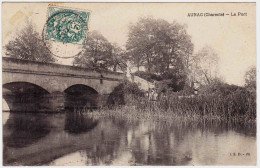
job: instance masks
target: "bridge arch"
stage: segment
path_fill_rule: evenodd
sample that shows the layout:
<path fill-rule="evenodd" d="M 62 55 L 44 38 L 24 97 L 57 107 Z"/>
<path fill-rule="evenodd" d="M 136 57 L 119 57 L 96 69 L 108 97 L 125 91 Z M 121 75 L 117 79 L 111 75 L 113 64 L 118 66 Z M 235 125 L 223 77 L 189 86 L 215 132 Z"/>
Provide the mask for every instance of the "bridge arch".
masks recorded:
<path fill-rule="evenodd" d="M 39 110 L 42 102 L 44 98 L 44 95 L 48 95 L 49 93 L 48 91 L 40 86 L 37 85 L 29 82 L 9 82 L 11 83 L 7 83 L 3 84 L 3 98 L 6 102 L 8 106 L 10 111 L 35 111 Z"/>
<path fill-rule="evenodd" d="M 7 89 L 11 91 L 18 92 L 16 91 L 22 90 L 24 91 L 26 89 L 32 91 L 38 91 L 38 92 L 34 92 L 34 93 L 38 93 L 39 92 L 44 93 L 46 94 L 51 93 L 48 90 L 41 86 L 30 82 L 22 81 L 15 81 L 13 82 L 5 83 L 3 84 L 3 88 Z M 38 90 L 35 90 L 36 89 Z"/>
<path fill-rule="evenodd" d="M 65 109 L 74 109 L 81 108 L 79 109 L 86 108 L 95 108 L 98 106 L 98 102 L 99 94 L 97 90 L 87 85 L 79 84 L 74 84 L 76 85 L 71 85 L 71 86 L 64 90 L 65 96 Z"/>
<path fill-rule="evenodd" d="M 19 74 L 12 74 L 8 75 L 4 75 L 3 78 L 3 87 L 5 84 L 12 83 L 26 83 L 39 86 L 40 87 L 45 90 L 49 93 L 53 92 L 52 91 L 51 89 L 53 89 L 49 86 L 50 84 L 50 82 L 45 80 L 43 80 L 43 78 L 38 77 L 34 75 L 30 76 L 23 75 Z"/>

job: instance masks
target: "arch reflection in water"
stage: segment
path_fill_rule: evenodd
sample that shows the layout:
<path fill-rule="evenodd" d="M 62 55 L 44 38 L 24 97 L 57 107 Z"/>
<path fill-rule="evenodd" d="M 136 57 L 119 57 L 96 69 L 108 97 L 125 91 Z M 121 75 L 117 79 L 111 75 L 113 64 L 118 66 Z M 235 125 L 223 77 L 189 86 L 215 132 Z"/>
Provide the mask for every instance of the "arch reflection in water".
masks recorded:
<path fill-rule="evenodd" d="M 4 144 L 8 146 L 9 147 L 21 148 L 32 144 L 36 142 L 40 139 L 46 136 L 50 131 L 50 129 L 49 122 L 45 119 L 44 114 L 40 114 L 22 113 L 10 113 L 9 118 L 4 126 L 4 134 L 7 136 L 4 136 Z"/>
<path fill-rule="evenodd" d="M 89 131 L 96 127 L 98 123 L 98 121 L 91 118 L 89 118 L 82 113 L 78 112 L 66 112 L 66 117 L 65 126 L 64 130 L 69 133 L 76 134 L 84 133 Z"/>

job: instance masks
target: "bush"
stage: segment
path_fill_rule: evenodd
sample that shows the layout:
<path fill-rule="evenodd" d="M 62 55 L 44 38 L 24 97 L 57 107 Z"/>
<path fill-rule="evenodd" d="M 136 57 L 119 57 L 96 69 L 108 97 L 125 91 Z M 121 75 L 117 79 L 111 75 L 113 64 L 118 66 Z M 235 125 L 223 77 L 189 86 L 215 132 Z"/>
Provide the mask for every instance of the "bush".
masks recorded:
<path fill-rule="evenodd" d="M 215 82 L 217 83 L 213 83 L 209 85 L 199 87 L 201 88 L 199 89 L 201 94 L 221 94 L 228 95 L 236 91 L 245 91 L 246 89 L 246 88 L 234 85 L 230 85 L 225 83 L 219 82 Z"/>
<path fill-rule="evenodd" d="M 130 82 L 126 80 L 123 83 L 114 88 L 114 89 L 110 95 L 109 96 L 107 103 L 109 106 L 114 105 L 123 105 L 127 102 L 132 101 L 130 100 L 128 100 L 130 96 L 132 100 L 139 97 L 144 97 L 144 92 L 139 89 L 137 85 L 137 84 Z"/>

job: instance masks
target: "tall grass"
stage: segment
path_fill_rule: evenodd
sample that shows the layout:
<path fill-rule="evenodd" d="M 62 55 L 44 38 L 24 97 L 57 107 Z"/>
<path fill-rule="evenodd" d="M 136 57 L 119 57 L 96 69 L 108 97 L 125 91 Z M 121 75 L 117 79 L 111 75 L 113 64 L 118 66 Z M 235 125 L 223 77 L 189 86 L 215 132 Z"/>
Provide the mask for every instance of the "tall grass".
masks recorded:
<path fill-rule="evenodd" d="M 92 114 L 90 115 L 97 116 L 103 116 L 118 117 L 130 119 L 134 119 L 171 120 L 194 121 L 203 120 L 207 120 L 230 121 L 235 122 L 254 123 L 256 120 L 256 92 L 250 92 L 245 89 L 239 89 L 229 93 L 223 92 L 218 92 L 209 94 L 205 94 L 191 97 L 187 96 L 183 96 L 181 97 L 173 93 L 159 98 L 157 101 L 149 101 L 146 97 L 142 97 L 131 94 L 124 95 L 127 102 L 125 106 L 117 106 L 111 109 L 106 108 L 100 109 Z"/>

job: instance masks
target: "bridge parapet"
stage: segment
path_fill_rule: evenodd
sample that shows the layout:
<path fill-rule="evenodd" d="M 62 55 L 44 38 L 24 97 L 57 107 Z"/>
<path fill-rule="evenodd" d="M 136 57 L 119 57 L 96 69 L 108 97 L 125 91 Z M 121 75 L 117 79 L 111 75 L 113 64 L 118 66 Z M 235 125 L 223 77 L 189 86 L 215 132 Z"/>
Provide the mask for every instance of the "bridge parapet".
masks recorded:
<path fill-rule="evenodd" d="M 125 74 L 117 72 L 100 70 L 96 70 L 85 68 L 73 66 L 56 64 L 54 63 L 46 63 L 34 61 L 24 60 L 6 57 L 2 57 L 2 63 L 3 71 L 8 70 L 18 71 L 22 71 L 44 73 L 57 74 L 78 75 L 86 75 L 90 77 L 92 77 L 101 78 L 101 74 L 105 80 L 107 77 L 108 79 L 121 80 L 125 78 Z"/>

